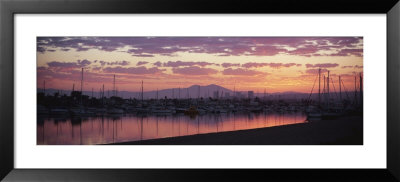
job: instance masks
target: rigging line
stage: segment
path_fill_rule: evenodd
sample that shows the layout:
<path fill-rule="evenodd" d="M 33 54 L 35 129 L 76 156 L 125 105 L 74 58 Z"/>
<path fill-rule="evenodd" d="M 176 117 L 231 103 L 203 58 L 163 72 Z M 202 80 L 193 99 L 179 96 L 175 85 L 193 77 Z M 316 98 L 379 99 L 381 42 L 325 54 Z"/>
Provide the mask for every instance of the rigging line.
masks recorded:
<path fill-rule="evenodd" d="M 316 81 L 318 77 L 316 77 L 314 81 L 314 83 L 309 96 L 308 100 L 309 102 L 314 88 L 315 86 Z"/>
<path fill-rule="evenodd" d="M 336 91 L 335 86 L 332 78 L 331 80 L 334 90 L 335 94 L 337 99 L 339 100 L 339 97 Z"/>
<path fill-rule="evenodd" d="M 343 82 L 343 80 L 341 80 L 342 84 L 346 94 L 348 100 L 350 100 L 350 98 L 348 94 L 348 92 Z"/>

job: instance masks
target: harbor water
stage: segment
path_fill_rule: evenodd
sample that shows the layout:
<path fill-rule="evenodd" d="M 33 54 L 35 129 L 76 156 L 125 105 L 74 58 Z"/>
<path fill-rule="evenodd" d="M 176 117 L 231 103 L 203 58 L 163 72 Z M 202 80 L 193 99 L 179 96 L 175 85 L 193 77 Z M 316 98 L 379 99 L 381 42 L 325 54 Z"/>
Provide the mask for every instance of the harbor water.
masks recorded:
<path fill-rule="evenodd" d="M 90 117 L 44 116 L 38 116 L 37 125 L 37 145 L 81 145 L 104 144 L 143 140 L 172 137 L 201 134 L 259 128 L 279 126 L 306 122 L 306 115 L 302 112 L 273 113 L 269 112 L 263 113 L 231 113 L 209 114 L 189 116 L 183 114 L 159 115 L 111 115 Z"/>

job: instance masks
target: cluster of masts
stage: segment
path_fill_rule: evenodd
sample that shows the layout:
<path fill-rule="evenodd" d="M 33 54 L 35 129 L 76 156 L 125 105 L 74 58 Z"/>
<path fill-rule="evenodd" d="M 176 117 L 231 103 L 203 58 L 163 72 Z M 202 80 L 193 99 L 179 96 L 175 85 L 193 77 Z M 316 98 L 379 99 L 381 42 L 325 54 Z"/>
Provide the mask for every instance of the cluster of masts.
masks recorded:
<path fill-rule="evenodd" d="M 320 107 L 322 102 L 323 102 L 329 107 L 331 96 L 330 84 L 332 84 L 334 92 L 339 100 L 339 101 L 343 101 L 342 94 L 342 86 L 347 99 L 348 100 L 352 99 L 349 95 L 349 93 L 346 88 L 340 75 L 338 76 L 339 94 L 338 96 L 337 93 L 335 85 L 333 80 L 330 76 L 330 72 L 328 69 L 327 74 L 328 75 L 323 74 L 323 88 L 321 93 L 321 68 L 319 68 L 318 73 L 318 105 L 320 105 Z M 363 74 L 359 73 L 359 76 L 355 75 L 354 80 L 354 103 L 355 105 L 360 104 L 361 106 L 363 99 L 362 88 L 363 88 L 362 84 L 363 80 L 362 75 Z M 315 85 L 315 81 L 314 84 L 310 94 L 310 98 Z M 359 80 L 359 84 L 357 87 L 357 77 L 359 77 L 358 82 Z M 359 94 L 358 92 L 359 89 Z"/>
<path fill-rule="evenodd" d="M 327 71 L 327 75 L 323 74 L 323 88 L 321 91 L 321 68 L 319 68 L 318 73 L 318 103 L 320 106 L 323 101 L 329 106 L 330 94 L 331 90 L 330 89 L 330 84 L 332 84 L 335 93 L 337 96 L 336 88 L 333 80 L 330 76 L 330 70 Z M 362 87 L 362 75 L 360 72 L 359 77 L 359 84 L 357 89 L 357 75 L 355 75 L 354 80 L 354 102 L 356 105 L 359 99 L 358 104 L 362 104 Z M 349 92 L 347 90 L 340 75 L 338 77 L 339 93 L 338 97 L 341 102 L 342 100 L 342 86 L 347 99 L 350 100 Z M 113 78 L 113 85 L 112 96 L 118 96 L 118 91 L 116 87 L 116 78 L 114 73 Z M 84 68 L 82 68 L 81 73 L 81 79 L 80 92 L 83 93 L 84 79 L 83 75 L 84 71 Z M 105 98 L 105 88 L 104 83 L 101 88 L 99 93 L 101 98 Z M 143 79 L 141 82 L 140 97 L 143 102 L 144 96 Z M 43 84 L 43 89 L 44 95 L 46 92 L 46 83 L 44 79 Z M 178 99 L 182 98 L 181 97 L 181 89 L 179 86 L 178 91 Z M 159 97 L 158 89 L 157 89 L 155 97 L 158 101 Z M 175 89 L 172 89 L 172 98 L 175 98 Z M 200 86 L 198 86 L 198 92 L 197 97 L 200 98 Z M 234 98 L 236 95 L 236 89 L 234 85 L 233 92 Z M 190 98 L 189 89 L 187 87 L 187 98 Z M 311 91 L 310 96 L 311 97 L 315 84 L 315 80 Z M 73 84 L 72 91 L 73 93 L 75 90 L 75 84 Z M 266 89 L 264 89 L 264 99 L 266 96 Z M 92 97 L 94 97 L 93 93 L 94 91 L 92 87 Z M 207 96 L 210 97 L 208 90 Z M 108 89 L 108 98 L 110 95 Z M 217 91 L 218 96 L 219 98 L 219 91 Z M 221 93 L 223 97 L 223 90 Z M 359 90 L 359 93 L 356 91 Z"/>

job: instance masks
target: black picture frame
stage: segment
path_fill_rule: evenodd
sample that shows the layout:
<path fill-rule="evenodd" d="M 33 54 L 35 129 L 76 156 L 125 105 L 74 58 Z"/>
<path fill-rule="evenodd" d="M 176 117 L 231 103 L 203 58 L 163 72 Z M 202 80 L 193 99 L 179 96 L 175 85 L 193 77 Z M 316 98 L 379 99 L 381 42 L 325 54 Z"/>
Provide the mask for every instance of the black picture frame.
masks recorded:
<path fill-rule="evenodd" d="M 263 180 L 276 181 L 391 181 L 400 181 L 400 116 L 399 107 L 400 101 L 399 96 L 400 86 L 399 82 L 400 74 L 400 40 L 399 31 L 400 3 L 396 0 L 379 1 L 341 0 L 305 0 L 301 1 L 287 0 L 248 0 L 244 1 L 236 0 L 221 0 L 217 1 L 207 0 L 171 0 L 167 1 L 157 0 L 53 0 L 0 0 L 0 82 L 0 168 L 0 179 L 7 181 L 217 181 L 231 179 L 247 181 Z M 14 169 L 14 14 L 22 14 L 41 13 L 134 13 L 313 13 L 317 14 L 322 13 L 379 13 L 387 15 L 387 169 L 228 169 L 95 169 Z"/>

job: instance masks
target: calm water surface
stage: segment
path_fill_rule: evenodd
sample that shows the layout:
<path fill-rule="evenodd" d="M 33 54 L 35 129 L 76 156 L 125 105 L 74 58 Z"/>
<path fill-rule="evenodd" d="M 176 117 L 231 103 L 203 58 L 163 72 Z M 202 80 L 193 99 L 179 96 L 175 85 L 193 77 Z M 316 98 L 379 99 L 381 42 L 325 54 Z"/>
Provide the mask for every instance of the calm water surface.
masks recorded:
<path fill-rule="evenodd" d="M 220 114 L 209 114 L 190 117 L 185 115 L 149 116 L 126 115 L 120 116 L 88 117 L 73 118 L 67 117 L 53 117 L 39 116 L 37 126 L 37 145 L 70 145 L 105 144 L 110 143 L 141 140 L 198 134 L 250 129 L 293 124 L 306 122 L 306 114 L 299 112 L 297 113 L 262 113 L 256 114 L 252 113 L 240 114 L 236 113 Z"/>

